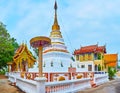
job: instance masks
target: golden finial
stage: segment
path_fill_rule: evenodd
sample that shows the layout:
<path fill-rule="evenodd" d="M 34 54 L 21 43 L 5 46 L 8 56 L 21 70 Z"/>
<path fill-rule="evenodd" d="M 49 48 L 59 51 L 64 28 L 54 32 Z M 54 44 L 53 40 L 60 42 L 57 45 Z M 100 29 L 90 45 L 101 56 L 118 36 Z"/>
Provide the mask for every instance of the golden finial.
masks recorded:
<path fill-rule="evenodd" d="M 50 37 L 55 37 L 62 38 L 62 36 L 60 30 L 60 26 L 58 25 L 57 16 L 57 4 L 56 0 L 55 1 L 54 8 L 55 10 L 54 23 L 52 26 L 52 31 L 50 35 Z"/>
<path fill-rule="evenodd" d="M 54 23 L 52 27 L 52 31 L 56 30 L 60 30 L 60 28 L 58 24 L 57 17 L 57 4 L 56 0 L 54 6 L 55 12 Z"/>
<path fill-rule="evenodd" d="M 54 9 L 57 10 L 57 4 L 55 0 L 55 2 Z"/>

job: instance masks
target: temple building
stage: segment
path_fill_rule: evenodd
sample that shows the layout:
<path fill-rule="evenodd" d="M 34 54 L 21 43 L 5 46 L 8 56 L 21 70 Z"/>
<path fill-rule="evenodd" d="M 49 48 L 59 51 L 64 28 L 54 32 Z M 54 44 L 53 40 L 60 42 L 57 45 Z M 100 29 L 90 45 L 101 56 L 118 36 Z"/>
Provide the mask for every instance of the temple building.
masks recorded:
<path fill-rule="evenodd" d="M 104 59 L 105 69 L 107 70 L 108 67 L 115 67 L 116 68 L 118 60 L 118 54 L 104 54 Z"/>
<path fill-rule="evenodd" d="M 19 48 L 17 49 L 13 58 L 13 62 L 11 66 L 12 66 L 12 69 L 10 70 L 15 71 L 28 71 L 28 68 L 32 68 L 36 61 L 36 60 L 33 56 L 32 54 L 28 49 L 26 44 L 21 44 Z"/>
<path fill-rule="evenodd" d="M 98 46 L 98 44 L 94 45 L 93 45 L 81 47 L 81 48 L 74 51 L 74 54 L 76 61 L 82 62 L 86 63 L 85 62 L 89 61 L 93 61 L 94 65 L 94 69 L 95 71 L 102 70 L 104 66 L 104 62 L 103 57 L 105 53 L 106 55 L 106 47 L 104 46 Z"/>

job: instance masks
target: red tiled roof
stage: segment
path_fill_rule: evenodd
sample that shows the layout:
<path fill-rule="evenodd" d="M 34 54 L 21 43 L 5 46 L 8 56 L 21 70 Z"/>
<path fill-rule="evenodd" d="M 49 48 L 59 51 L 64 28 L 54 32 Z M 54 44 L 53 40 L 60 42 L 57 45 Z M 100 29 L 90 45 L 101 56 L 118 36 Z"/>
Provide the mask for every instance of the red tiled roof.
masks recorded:
<path fill-rule="evenodd" d="M 74 55 L 78 54 L 89 53 L 103 52 L 106 53 L 106 49 L 105 46 L 91 45 L 90 46 L 86 46 L 82 47 L 81 48 L 74 51 Z"/>

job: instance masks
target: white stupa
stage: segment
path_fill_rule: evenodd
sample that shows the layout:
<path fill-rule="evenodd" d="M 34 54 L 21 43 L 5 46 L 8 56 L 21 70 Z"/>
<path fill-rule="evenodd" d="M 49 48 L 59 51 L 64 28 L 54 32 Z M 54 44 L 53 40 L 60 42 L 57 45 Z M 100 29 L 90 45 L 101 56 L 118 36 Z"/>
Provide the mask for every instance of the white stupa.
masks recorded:
<path fill-rule="evenodd" d="M 68 72 L 68 67 L 70 67 L 73 61 L 71 58 L 72 58 L 72 56 L 68 51 L 66 45 L 65 47 L 64 38 L 63 40 L 62 35 L 60 31 L 60 26 L 58 25 L 57 16 L 57 4 L 56 1 L 54 7 L 55 11 L 54 22 L 52 26 L 52 30 L 50 34 L 51 41 L 51 45 L 47 47 L 44 48 L 43 53 L 43 72 Z M 38 64 L 37 64 L 33 67 L 35 68 L 29 69 L 30 73 L 31 71 L 38 72 Z"/>
<path fill-rule="evenodd" d="M 68 51 L 66 46 L 65 45 L 64 40 L 60 31 L 60 27 L 57 20 L 57 5 L 56 1 L 54 7 L 55 11 L 54 22 L 52 26 L 52 30 L 50 34 L 51 41 L 51 45 L 47 47 L 44 48 L 43 53 L 43 71 L 44 73 L 47 72 L 45 73 L 49 72 L 47 73 L 52 72 L 68 72 L 68 68 L 71 67 L 72 67 L 76 68 L 76 72 L 81 72 L 88 71 L 88 65 L 91 65 L 92 66 L 92 70 L 90 71 L 94 71 L 93 66 L 93 61 L 80 62 L 78 61 L 73 62 L 72 57 L 72 56 Z M 38 72 L 38 61 L 31 70 L 30 68 L 29 71 L 30 72 Z"/>
<path fill-rule="evenodd" d="M 60 31 L 60 27 L 57 20 L 57 5 L 56 1 L 54 7 L 55 11 L 54 22 L 52 26 L 52 30 L 50 34 L 51 42 L 51 46 L 46 47 L 44 48 L 43 57 L 43 71 L 46 72 L 68 72 L 68 67 L 70 67 L 70 64 L 73 62 L 71 58 L 72 56 L 68 51 L 66 45 L 65 47 L 64 39 L 63 39 Z"/>

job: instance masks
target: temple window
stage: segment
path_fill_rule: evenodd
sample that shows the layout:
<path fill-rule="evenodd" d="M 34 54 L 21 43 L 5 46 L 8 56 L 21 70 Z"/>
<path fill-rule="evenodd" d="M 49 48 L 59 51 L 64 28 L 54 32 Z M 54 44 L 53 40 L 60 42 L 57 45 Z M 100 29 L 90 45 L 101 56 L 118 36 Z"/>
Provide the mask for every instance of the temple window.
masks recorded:
<path fill-rule="evenodd" d="M 80 68 L 79 64 L 77 64 L 77 67 Z"/>
<path fill-rule="evenodd" d="M 94 54 L 94 59 L 97 60 L 97 53 Z"/>
<path fill-rule="evenodd" d="M 85 55 L 83 55 L 83 61 L 85 61 Z"/>
<path fill-rule="evenodd" d="M 51 67 L 53 67 L 53 61 L 51 61 Z"/>
<path fill-rule="evenodd" d="M 96 70 L 94 71 L 98 71 L 98 66 L 96 64 L 94 69 Z"/>
<path fill-rule="evenodd" d="M 97 58 L 99 61 L 101 59 L 101 55 L 102 54 L 98 53 Z"/>
<path fill-rule="evenodd" d="M 88 54 L 88 60 L 91 60 L 91 54 Z"/>
<path fill-rule="evenodd" d="M 101 65 L 99 63 L 98 67 L 98 71 L 101 71 Z"/>
<path fill-rule="evenodd" d="M 61 61 L 61 67 L 63 67 L 63 63 Z"/>
<path fill-rule="evenodd" d="M 44 66 L 46 65 L 44 61 L 43 67 L 46 67 Z"/>
<path fill-rule="evenodd" d="M 92 71 L 92 65 L 88 65 L 88 71 Z"/>
<path fill-rule="evenodd" d="M 81 65 L 81 68 L 85 68 L 85 65 Z"/>
<path fill-rule="evenodd" d="M 79 61 L 79 55 L 76 55 L 76 60 Z"/>

